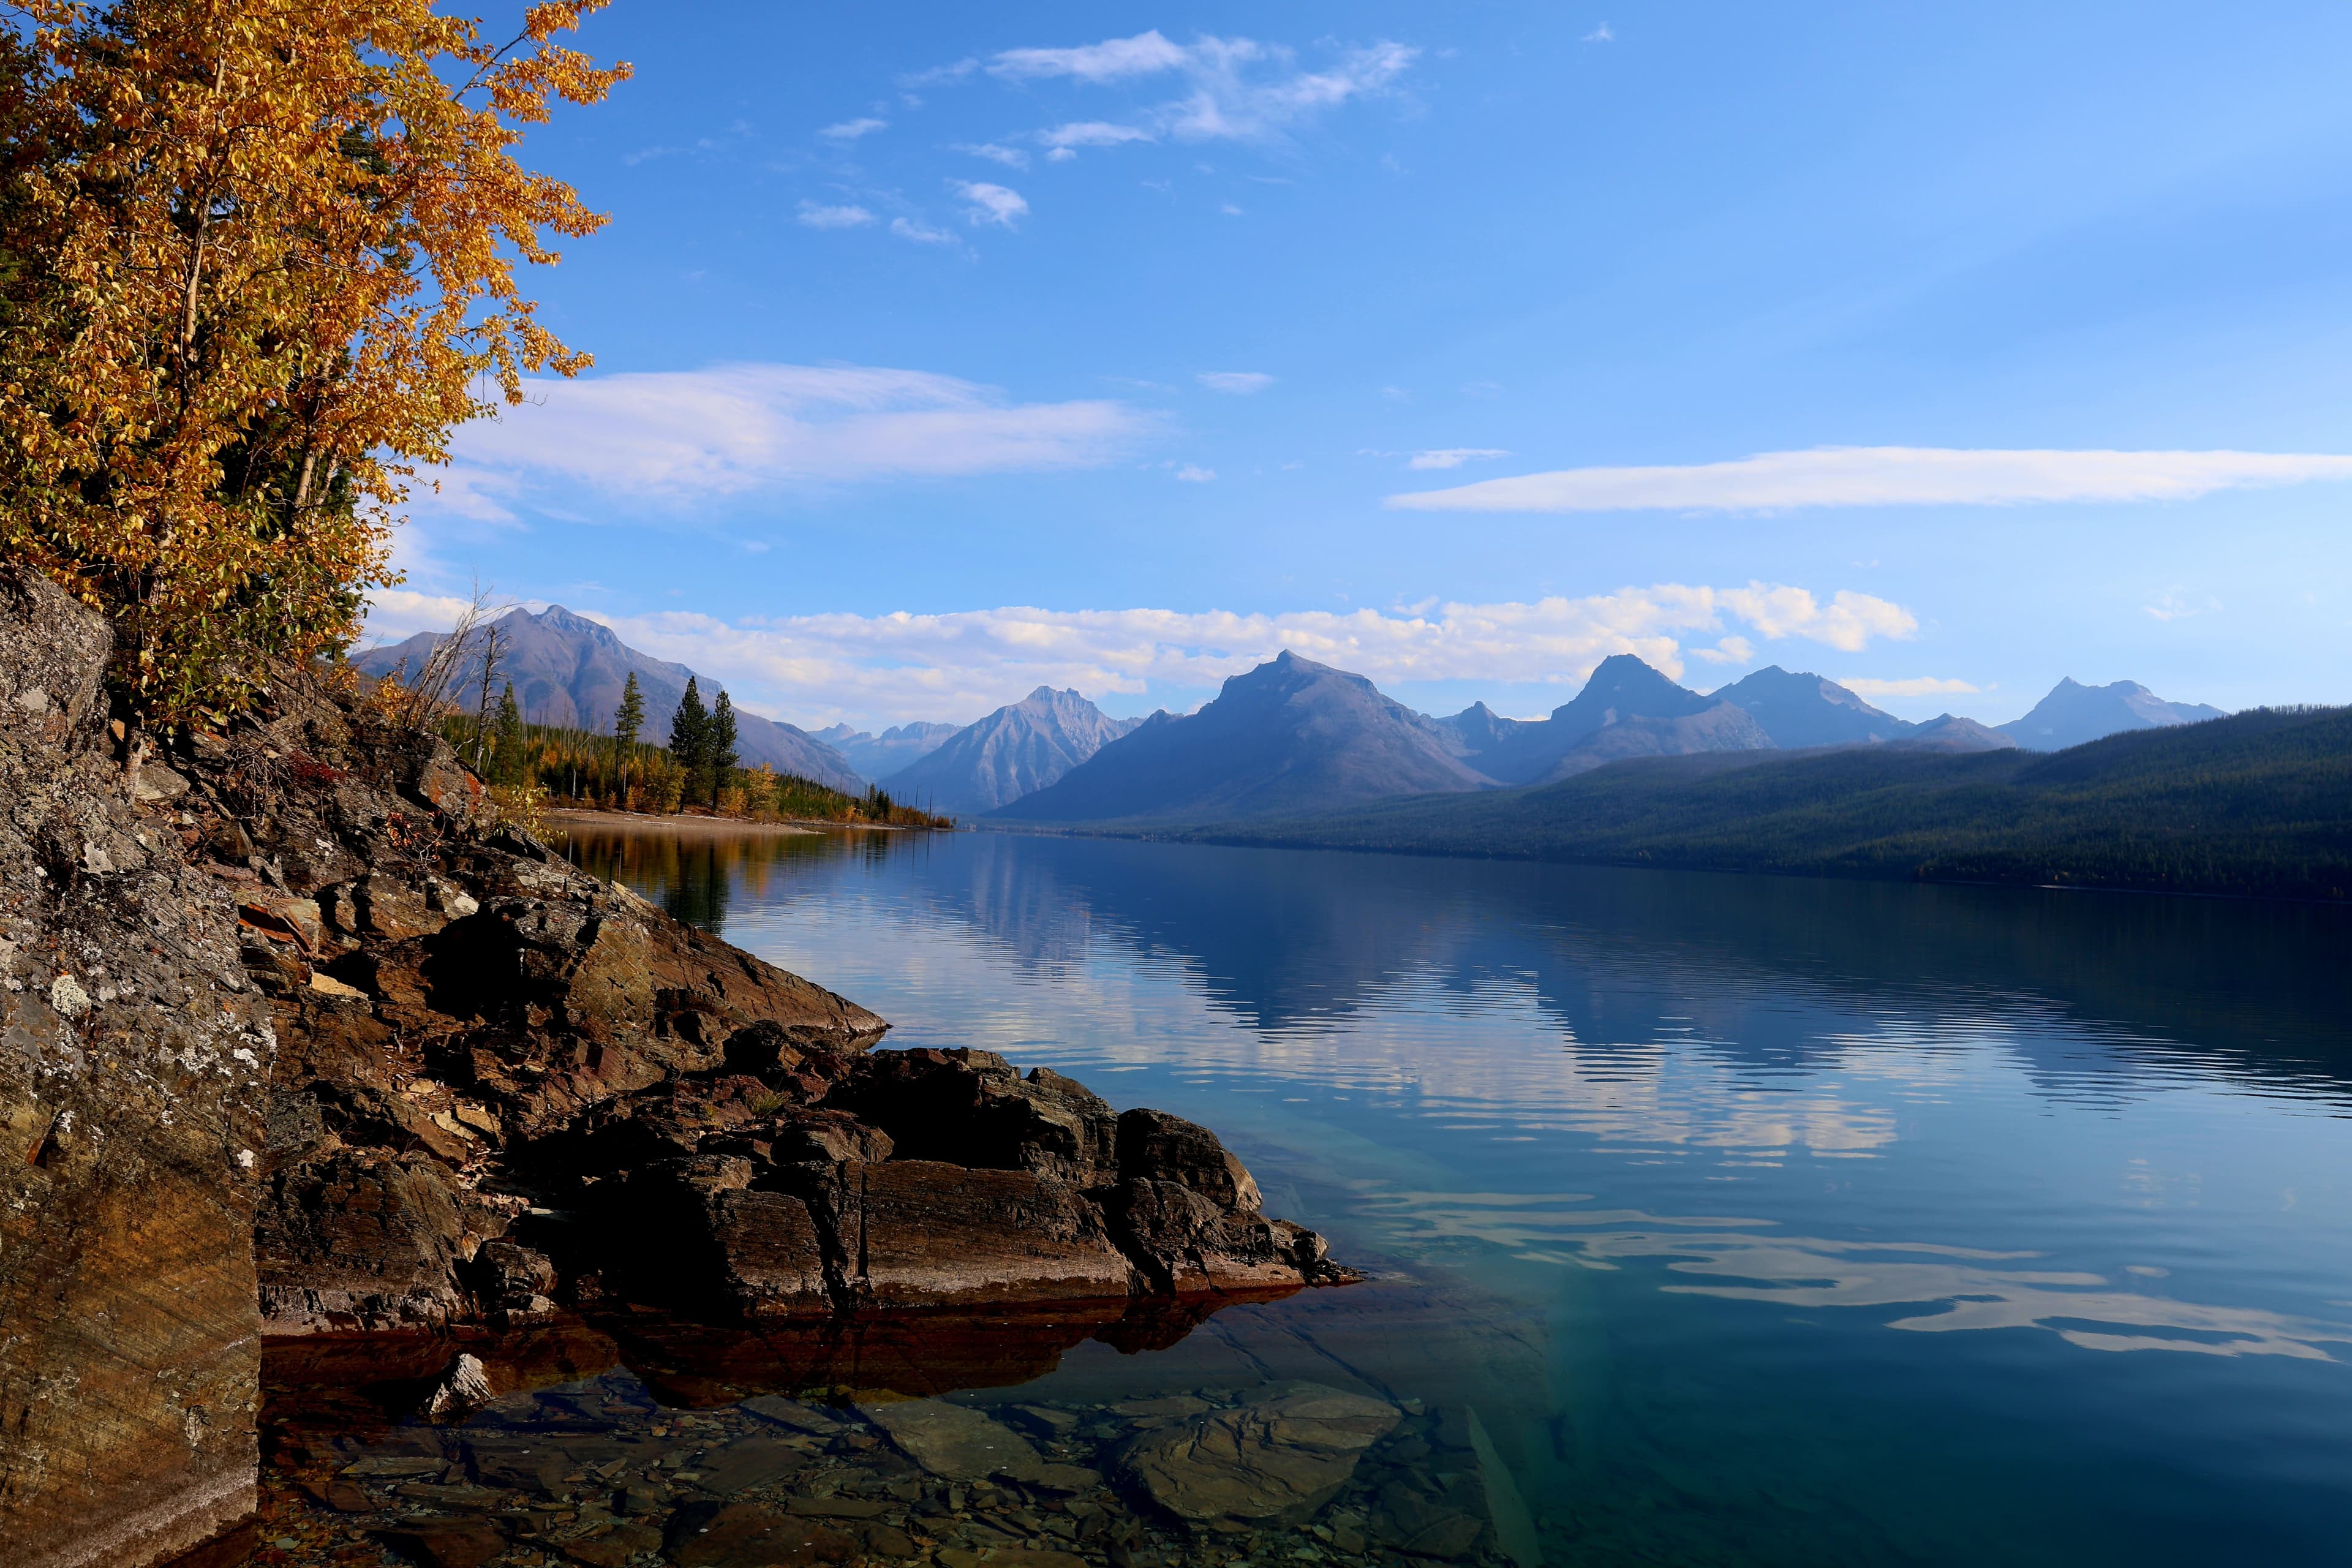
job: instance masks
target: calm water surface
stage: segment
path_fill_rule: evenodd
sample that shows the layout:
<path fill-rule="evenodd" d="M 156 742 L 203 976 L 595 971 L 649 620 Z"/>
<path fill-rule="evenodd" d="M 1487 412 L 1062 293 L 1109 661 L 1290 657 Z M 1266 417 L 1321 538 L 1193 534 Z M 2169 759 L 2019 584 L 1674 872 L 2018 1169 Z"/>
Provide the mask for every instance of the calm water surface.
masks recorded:
<path fill-rule="evenodd" d="M 2352 1513 L 2352 926 L 2338 910 L 2210 901 L 1837 883 L 961 834 L 697 839 L 574 834 L 574 858 L 893 1019 L 892 1046 L 979 1046 L 1078 1077 L 1118 1105 L 1155 1104 L 1212 1125 L 1249 1161 L 1276 1212 L 1315 1226 L 1383 1282 L 1228 1310 L 1171 1349 L 1131 1355 L 1085 1343 L 1018 1398 L 1191 1386 L 1242 1364 L 1290 1376 L 1324 1354 L 1399 1395 L 1475 1403 L 1535 1510 L 1553 1562 L 2164 1563 L 2343 1562 Z"/>

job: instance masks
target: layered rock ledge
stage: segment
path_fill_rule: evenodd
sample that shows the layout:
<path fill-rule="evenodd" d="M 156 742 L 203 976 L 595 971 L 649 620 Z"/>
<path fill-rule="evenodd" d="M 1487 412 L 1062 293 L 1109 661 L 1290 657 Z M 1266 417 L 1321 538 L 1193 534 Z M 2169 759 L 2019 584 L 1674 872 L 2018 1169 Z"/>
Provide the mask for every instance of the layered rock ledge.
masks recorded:
<path fill-rule="evenodd" d="M 577 869 L 499 816 L 444 742 L 384 726 L 313 674 L 289 672 L 252 715 L 155 757 L 103 719 L 104 625 L 41 580 L 0 569 L 0 1106 L 12 1146 L 0 1239 L 0 1536 L 38 1565 L 154 1561 L 251 1507 L 257 1339 L 512 1325 L 635 1301 L 722 1321 L 820 1322 L 931 1311 L 1202 1300 L 1349 1280 L 1313 1232 L 1265 1215 L 1250 1173 L 1205 1129 L 1154 1110 L 1118 1111 L 1074 1080 L 976 1050 L 879 1051 L 886 1021 Z"/>

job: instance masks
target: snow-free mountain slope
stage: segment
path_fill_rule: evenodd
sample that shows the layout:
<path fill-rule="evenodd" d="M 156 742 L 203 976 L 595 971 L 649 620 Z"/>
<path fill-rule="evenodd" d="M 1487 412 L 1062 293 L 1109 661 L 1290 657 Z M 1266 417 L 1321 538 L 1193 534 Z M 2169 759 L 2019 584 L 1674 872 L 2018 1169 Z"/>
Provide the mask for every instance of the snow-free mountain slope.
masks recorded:
<path fill-rule="evenodd" d="M 1465 760 L 1486 775 L 1505 783 L 1528 783 L 1543 776 L 1582 739 L 1611 724 L 1632 718 L 1676 719 L 1698 714 L 1712 705 L 1710 700 L 1682 687 L 1636 657 L 1618 654 L 1603 659 L 1574 699 L 1554 710 L 1548 720 L 1517 724 L 1490 748 L 1471 753 Z"/>
<path fill-rule="evenodd" d="M 1697 712 L 1675 717 L 1632 716 L 1616 721 L 1583 737 L 1552 765 L 1537 782 L 1552 783 L 1630 757 L 1672 756 L 1710 752 L 1772 750 L 1773 741 L 1748 712 L 1729 701 L 1715 702 Z"/>
<path fill-rule="evenodd" d="M 1887 744 L 1902 750 L 1949 752 L 1970 752 L 2013 749 L 2019 743 L 2009 735 L 1976 721 L 1948 712 L 1912 729 L 1909 732 Z"/>
<path fill-rule="evenodd" d="M 1188 718 L 1159 713 L 1051 786 L 998 811 L 1000 818 L 1055 822 L 1228 816 L 1313 810 L 1394 795 L 1480 789 L 1490 782 L 1452 755 L 1442 726 L 1381 695 L 1369 680 L 1287 653 L 1225 683 L 1219 697 Z"/>
<path fill-rule="evenodd" d="M 1912 731 L 1916 726 L 1872 706 L 1849 689 L 1811 672 L 1790 672 L 1778 666 L 1769 666 L 1712 693 L 1711 700 L 1728 701 L 1747 711 L 1778 747 L 1790 750 L 1888 742 Z"/>
<path fill-rule="evenodd" d="M 495 622 L 502 644 L 496 679 L 512 681 L 526 721 L 609 732 L 628 674 L 636 673 L 645 708 L 644 741 L 666 742 L 670 718 L 692 676 L 706 704 L 714 701 L 722 685 L 681 665 L 655 659 L 625 645 L 610 629 L 556 605 L 536 614 L 519 608 Z M 780 773 L 797 774 L 849 793 L 862 793 L 866 782 L 839 752 L 799 729 L 744 710 L 738 705 L 738 754 L 745 766 L 765 763 Z M 352 662 L 369 677 L 380 676 L 398 668 L 417 669 L 446 634 L 421 633 L 402 642 L 355 655 Z M 481 666 L 478 657 L 457 678 L 461 690 L 478 683 Z"/>
<path fill-rule="evenodd" d="M 969 816 L 989 812 L 1052 784 L 1142 721 L 1135 719 L 1111 719 L 1075 689 L 1056 690 L 1042 685 L 1019 702 L 1005 706 L 952 734 L 919 759 L 882 779 L 893 796 L 943 813 Z"/>
<path fill-rule="evenodd" d="M 2126 731 L 2191 723 L 2225 716 L 2221 710 L 2206 705 L 2166 701 L 2137 682 L 2122 679 L 2103 687 L 2086 686 L 2064 678 L 2026 716 L 1997 727 L 2021 745 L 2039 752 L 2061 750 Z"/>

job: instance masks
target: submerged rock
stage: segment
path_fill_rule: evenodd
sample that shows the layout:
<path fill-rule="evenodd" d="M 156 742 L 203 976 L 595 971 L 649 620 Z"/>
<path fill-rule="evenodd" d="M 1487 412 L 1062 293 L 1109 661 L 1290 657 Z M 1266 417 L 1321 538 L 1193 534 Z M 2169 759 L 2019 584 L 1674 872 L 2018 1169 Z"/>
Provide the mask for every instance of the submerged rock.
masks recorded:
<path fill-rule="evenodd" d="M 1001 1473 L 1020 1478 L 1041 1468 L 1045 1462 L 1028 1440 L 981 1411 L 931 1400 L 864 1406 L 860 1413 L 888 1434 L 897 1447 L 931 1474 L 956 1480 L 980 1480 Z"/>
<path fill-rule="evenodd" d="M 1120 1473 L 1160 1508 L 1188 1524 L 1220 1531 L 1239 1531 L 1266 1522 L 1301 1524 L 1346 1486 L 1362 1454 L 1397 1425 L 1402 1414 L 1390 1403 L 1317 1384 L 1294 1383 L 1240 1407 L 1202 1415 L 1138 1436 L 1119 1454 Z"/>

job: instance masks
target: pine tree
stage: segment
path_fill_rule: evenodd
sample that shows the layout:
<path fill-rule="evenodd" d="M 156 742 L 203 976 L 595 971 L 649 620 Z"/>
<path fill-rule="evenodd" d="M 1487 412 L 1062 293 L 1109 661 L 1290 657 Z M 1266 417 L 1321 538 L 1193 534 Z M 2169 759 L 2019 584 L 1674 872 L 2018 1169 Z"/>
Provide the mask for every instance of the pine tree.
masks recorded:
<path fill-rule="evenodd" d="M 642 728 L 644 718 L 644 700 L 635 671 L 630 671 L 627 678 L 614 721 L 614 776 L 625 797 L 626 788 L 626 766 Z"/>
<path fill-rule="evenodd" d="M 715 810 L 720 790 L 724 788 L 740 760 L 737 751 L 737 721 L 730 695 L 722 688 L 711 715 L 706 735 L 706 763 L 709 770 L 709 797 Z"/>
<path fill-rule="evenodd" d="M 494 778 L 501 784 L 513 784 L 522 783 L 527 775 L 523 721 L 510 679 L 506 685 L 499 703 L 495 723 Z"/>
<path fill-rule="evenodd" d="M 691 676 L 672 721 L 669 746 L 672 758 L 687 775 L 686 798 L 701 799 L 701 780 L 707 754 L 711 720 L 700 699 L 697 679 Z"/>

